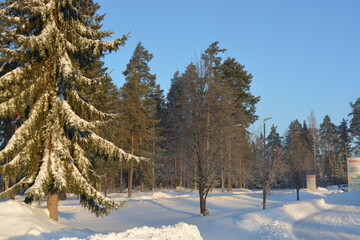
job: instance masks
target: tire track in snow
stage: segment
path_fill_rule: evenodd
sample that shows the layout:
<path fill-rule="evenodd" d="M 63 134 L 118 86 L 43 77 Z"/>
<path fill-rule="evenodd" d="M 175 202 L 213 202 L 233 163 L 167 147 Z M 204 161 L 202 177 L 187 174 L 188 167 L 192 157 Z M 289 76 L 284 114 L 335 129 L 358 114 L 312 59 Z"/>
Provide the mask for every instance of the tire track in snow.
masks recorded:
<path fill-rule="evenodd" d="M 294 235 L 299 239 L 313 239 L 344 240 L 349 239 L 353 240 L 360 239 L 360 207 L 352 206 L 346 206 L 336 205 L 329 209 L 318 212 L 310 215 L 294 223 L 292 230 Z"/>

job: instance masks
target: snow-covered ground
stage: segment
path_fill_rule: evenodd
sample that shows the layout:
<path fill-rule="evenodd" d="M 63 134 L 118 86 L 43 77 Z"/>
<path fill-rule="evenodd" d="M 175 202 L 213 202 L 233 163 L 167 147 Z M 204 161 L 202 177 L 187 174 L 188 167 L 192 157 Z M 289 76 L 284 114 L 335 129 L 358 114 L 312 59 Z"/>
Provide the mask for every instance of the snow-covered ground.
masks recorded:
<path fill-rule="evenodd" d="M 276 239 L 360 239 L 360 190 L 349 192 L 319 188 L 316 193 L 311 193 L 304 190 L 300 193 L 300 201 L 296 202 L 296 194 L 294 190 L 275 190 L 269 197 L 267 210 L 262 210 L 262 191 L 255 190 L 238 189 L 231 193 L 221 193 L 218 189 L 209 195 L 208 202 L 209 216 L 203 217 L 199 215 L 198 193 L 189 191 L 163 190 L 145 193 L 135 193 L 131 199 L 126 198 L 126 194 L 111 194 L 110 198 L 121 201 L 128 200 L 127 204 L 123 207 L 106 217 L 98 218 L 81 207 L 75 197 L 70 197 L 65 201 L 59 202 L 59 222 L 53 221 L 47 217 L 47 211 L 44 204 L 37 207 L 29 206 L 22 203 L 22 197 L 18 195 L 15 201 L 0 202 L 0 239 L 22 240 L 29 239 L 95 240 L 138 239 L 192 239 L 196 240 L 201 239 L 209 240 L 214 239 Z"/>

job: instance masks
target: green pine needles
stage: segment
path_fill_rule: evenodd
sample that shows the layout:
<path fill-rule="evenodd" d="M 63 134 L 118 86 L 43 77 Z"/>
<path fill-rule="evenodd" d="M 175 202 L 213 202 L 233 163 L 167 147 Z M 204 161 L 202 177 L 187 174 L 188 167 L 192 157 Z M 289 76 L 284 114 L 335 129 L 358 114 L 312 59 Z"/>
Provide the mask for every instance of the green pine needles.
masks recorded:
<path fill-rule="evenodd" d="M 106 53 L 116 50 L 125 43 L 127 36 L 111 41 L 102 41 L 106 37 L 110 37 L 112 32 L 99 30 L 102 17 L 96 14 L 99 6 L 91 0 L 8 0 L 0 2 L 0 118 L 13 117 L 20 113 L 23 123 L 16 131 L 0 154 L 0 168 L 2 176 L 16 176 L 17 181 L 13 186 L 0 194 L 1 198 L 7 197 L 21 187 L 25 187 L 26 201 L 41 200 L 50 192 L 55 193 L 62 191 L 73 193 L 80 197 L 81 204 L 98 215 L 108 214 L 110 209 L 119 207 L 119 204 L 104 197 L 92 186 L 94 175 L 91 163 L 85 152 L 89 151 L 110 161 L 117 160 L 127 163 L 141 161 L 141 158 L 126 153 L 110 142 L 96 135 L 94 131 L 104 121 L 115 115 L 103 113 L 90 104 L 81 96 L 80 89 L 101 84 L 101 77 L 94 78 L 84 69 L 97 61 Z"/>

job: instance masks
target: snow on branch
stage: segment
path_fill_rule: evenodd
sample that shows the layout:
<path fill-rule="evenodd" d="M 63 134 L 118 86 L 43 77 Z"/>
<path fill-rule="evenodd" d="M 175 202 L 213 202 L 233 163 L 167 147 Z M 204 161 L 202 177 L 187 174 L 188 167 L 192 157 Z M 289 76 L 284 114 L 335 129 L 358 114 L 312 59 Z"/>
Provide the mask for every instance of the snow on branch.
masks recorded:
<path fill-rule="evenodd" d="M 26 36 L 18 34 L 14 34 L 15 38 L 20 42 L 22 46 L 17 50 L 24 50 L 29 48 L 34 50 L 38 50 L 41 56 L 46 56 L 46 51 L 44 51 L 48 48 L 44 48 L 44 46 L 48 46 L 53 44 L 49 41 L 53 41 L 54 39 L 52 36 L 56 30 L 55 22 L 53 21 L 47 21 L 47 23 L 39 35 Z"/>
<path fill-rule="evenodd" d="M 67 126 L 74 127 L 78 130 L 81 131 L 91 130 L 95 128 L 96 126 L 101 124 L 101 121 L 89 122 L 81 118 L 72 110 L 70 105 L 65 101 L 61 101 L 57 96 L 52 97 L 57 104 L 58 104 L 60 112 L 64 117 L 66 122 Z"/>
<path fill-rule="evenodd" d="M 68 78 L 72 80 L 76 83 L 78 84 L 91 85 L 97 82 L 99 80 L 97 79 L 91 79 L 86 77 L 82 75 L 81 71 L 75 68 L 72 64 L 69 56 L 67 52 L 65 51 L 64 51 L 60 60 L 61 71 L 62 71 L 63 76 Z"/>
<path fill-rule="evenodd" d="M 4 59 L 6 58 L 11 59 L 15 59 L 13 60 L 19 59 L 21 58 L 20 54 L 21 53 L 16 50 L 11 48 L 1 48 L 1 51 L 4 57 Z M 0 71 L 2 70 L 4 65 L 0 67 Z"/>
<path fill-rule="evenodd" d="M 26 19 L 18 17 L 10 16 L 5 16 L 6 21 L 17 24 L 20 24 L 25 22 L 25 23 L 27 22 Z"/>
<path fill-rule="evenodd" d="M 73 108 L 81 110 L 81 112 L 89 113 L 90 116 L 97 119 L 104 120 L 115 118 L 116 116 L 115 114 L 111 114 L 105 113 L 97 109 L 92 105 L 86 102 L 80 97 L 78 92 L 74 90 L 71 90 L 67 96 L 68 96 L 69 103 Z"/>
<path fill-rule="evenodd" d="M 8 143 L 4 149 L 0 151 L 0 162 L 4 162 L 4 159 L 20 149 L 28 142 L 31 137 L 30 137 L 36 130 L 36 125 L 40 117 L 45 105 L 46 97 L 47 99 L 47 94 L 46 94 L 38 100 L 31 111 L 30 116 L 17 130 L 11 138 Z M 1 110 L 1 106 L 4 104 L 0 104 L 0 108 Z"/>
<path fill-rule="evenodd" d="M 9 14 L 9 10 L 12 9 L 22 9 L 23 11 L 27 11 L 31 15 L 40 14 L 42 15 L 52 10 L 54 5 L 54 1 L 48 1 L 47 3 L 43 0 L 23 0 L 19 1 L 16 1 L 10 5 L 3 9 L 3 11 L 0 11 L 0 14 Z"/>
<path fill-rule="evenodd" d="M 22 186 L 26 184 L 31 184 L 29 183 L 33 182 L 33 177 L 23 177 L 21 180 L 6 190 L 0 193 L 0 199 L 3 199 L 12 195 L 16 194 L 16 190 Z"/>
<path fill-rule="evenodd" d="M 72 36 L 68 38 L 68 41 L 77 46 L 81 46 L 81 50 L 83 51 L 87 51 L 92 50 L 92 54 L 95 56 L 101 56 L 104 52 L 116 50 L 119 46 L 124 45 L 126 40 L 128 39 L 128 38 L 127 34 L 120 38 L 118 38 L 112 41 L 104 41 L 97 39 L 93 39 L 81 36 L 82 35 L 77 35 L 76 37 L 72 37 Z M 74 35 L 74 33 L 69 31 L 69 35 Z"/>
<path fill-rule="evenodd" d="M 16 87 L 15 89 L 13 88 L 9 95 L 14 96 L 0 104 L 0 117 L 6 117 L 11 116 L 9 117 L 15 116 L 18 112 L 22 112 L 26 107 L 29 103 L 31 103 L 39 90 L 40 85 L 36 82 L 34 82 L 27 88 L 19 93 L 15 96 L 12 95 L 17 92 L 16 91 Z"/>
<path fill-rule="evenodd" d="M 24 82 L 25 79 L 24 76 L 30 68 L 31 67 L 25 66 L 27 67 L 19 67 L 7 73 L 0 77 L 0 88 L 5 88 L 9 86 L 13 87 L 15 85 L 19 85 L 19 83 Z"/>
<path fill-rule="evenodd" d="M 60 64 L 60 68 L 62 73 L 64 77 L 69 77 L 74 71 L 74 69 L 71 62 L 70 58 L 66 52 L 64 51 L 61 55 Z"/>
<path fill-rule="evenodd" d="M 84 151 L 76 142 L 74 145 L 74 155 L 75 159 L 74 159 L 78 169 L 79 169 L 79 172 L 87 179 L 89 179 L 89 172 L 93 173 L 95 175 L 96 173 L 92 170 L 91 169 L 91 163 L 87 157 L 85 157 Z"/>
<path fill-rule="evenodd" d="M 47 150 L 46 148 L 43 154 L 44 154 L 41 160 L 41 164 L 40 169 L 35 179 L 34 183 L 31 187 L 26 190 L 25 195 L 31 199 L 40 200 L 47 195 L 47 187 L 49 184 L 49 180 L 50 178 L 48 168 L 50 157 L 48 148 Z"/>
<path fill-rule="evenodd" d="M 61 0 L 63 1 L 59 4 L 62 4 L 63 7 L 70 7 L 72 12 L 76 13 L 73 15 L 77 16 L 77 18 L 82 20 L 82 21 L 87 23 L 87 24 L 95 22 L 97 19 L 96 15 L 95 17 L 91 15 L 84 15 L 83 12 L 73 5 L 71 1 L 65 0 Z"/>
<path fill-rule="evenodd" d="M 112 143 L 100 137 L 94 133 L 91 133 L 84 137 L 80 136 L 76 137 L 81 145 L 82 144 L 86 146 L 86 147 L 106 156 L 110 159 L 117 159 L 121 161 L 121 162 L 128 163 L 132 161 L 134 162 L 147 161 L 147 159 L 142 157 L 140 157 L 127 153 L 120 148 L 117 147 Z"/>
<path fill-rule="evenodd" d="M 52 176 L 54 180 L 54 187 L 57 189 L 65 190 L 67 186 L 67 182 L 65 178 L 64 162 L 68 161 L 72 158 L 68 150 L 58 138 L 54 142 L 53 150 L 50 154 L 51 163 L 50 164 L 50 171 Z"/>
<path fill-rule="evenodd" d="M 17 171 L 25 170 L 23 168 L 31 159 L 30 153 L 31 149 L 34 145 L 35 144 L 35 140 L 33 139 L 31 139 L 23 149 L 12 159 L 7 163 L 2 165 L 0 165 L 0 170 L 3 175 L 8 175 L 6 174 L 10 172 Z M 16 176 L 17 175 L 19 174 L 16 172 Z"/>
<path fill-rule="evenodd" d="M 91 211 L 98 215 L 108 215 L 111 209 L 116 209 L 122 206 L 125 202 L 118 203 L 109 199 L 105 197 L 92 186 L 88 182 L 82 175 L 77 168 L 72 162 L 70 168 L 73 182 L 77 184 L 73 186 L 75 190 L 74 192 L 76 195 L 80 195 L 81 199 L 80 203 Z"/>
<path fill-rule="evenodd" d="M 6 109 L 10 108 L 10 105 L 15 104 L 18 112 L 22 111 L 18 108 L 24 108 L 28 103 L 32 102 L 35 95 L 39 90 L 43 88 L 42 80 L 39 76 L 42 69 L 37 71 L 31 71 L 31 69 L 37 67 L 27 65 L 26 66 L 17 68 L 7 73 L 0 78 L 0 97 L 7 103 L 3 103 L 0 108 L 0 116 L 2 113 L 7 111 Z"/>
<path fill-rule="evenodd" d="M 70 22 L 71 24 L 71 26 L 68 22 L 64 22 L 70 31 L 71 31 L 75 34 L 89 38 L 96 39 L 101 39 L 106 37 L 110 37 L 113 32 L 109 31 L 103 31 L 92 29 L 86 26 L 81 22 L 78 20 L 74 20 Z"/>

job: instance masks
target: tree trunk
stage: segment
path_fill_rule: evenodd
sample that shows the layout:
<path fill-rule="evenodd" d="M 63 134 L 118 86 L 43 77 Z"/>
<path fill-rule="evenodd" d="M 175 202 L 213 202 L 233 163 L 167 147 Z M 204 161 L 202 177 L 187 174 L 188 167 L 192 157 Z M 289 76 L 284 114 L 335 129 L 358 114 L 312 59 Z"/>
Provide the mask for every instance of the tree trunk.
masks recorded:
<path fill-rule="evenodd" d="M 128 172 L 128 197 L 132 197 L 132 191 L 133 175 L 133 171 L 134 171 L 133 167 L 133 163 L 131 161 L 130 166 Z M 132 133 L 131 138 L 131 154 L 135 155 L 134 154 L 135 150 L 135 140 L 134 133 Z"/>
<path fill-rule="evenodd" d="M 8 177 L 4 177 L 3 180 L 3 191 L 6 191 L 9 187 L 9 178 Z"/>
<path fill-rule="evenodd" d="M 152 166 L 153 164 L 152 169 L 152 177 L 153 177 L 151 186 L 151 190 L 154 191 L 155 189 L 155 183 L 156 179 L 155 172 L 155 160 L 153 160 Z M 154 151 L 153 149 L 153 153 L 154 155 Z"/>
<path fill-rule="evenodd" d="M 16 178 L 12 175 L 9 176 L 4 178 L 4 191 L 10 188 L 15 184 L 16 184 Z M 15 193 L 12 192 L 10 196 L 9 194 L 9 199 L 15 200 Z M 7 163 L 9 163 L 12 159 L 11 157 L 7 157 L 6 162 Z"/>
<path fill-rule="evenodd" d="M 299 195 L 300 187 L 298 187 L 296 188 L 297 194 L 297 201 L 301 200 L 300 199 Z"/>
<path fill-rule="evenodd" d="M 132 197 L 132 190 L 133 174 L 133 167 L 132 165 L 134 164 L 130 163 L 130 166 L 128 172 L 128 197 Z"/>
<path fill-rule="evenodd" d="M 49 213 L 50 218 L 55 219 L 53 220 L 58 221 L 58 193 L 52 193 L 51 190 L 48 194 L 47 202 L 47 206 Z"/>
<path fill-rule="evenodd" d="M 104 182 L 103 192 L 104 190 L 104 196 L 107 197 L 108 189 L 108 184 L 109 186 L 108 182 L 108 178 L 106 174 L 105 173 Z"/>
<path fill-rule="evenodd" d="M 141 180 L 140 185 L 140 192 L 144 192 L 144 187 L 145 189 L 144 184 L 145 186 L 144 182 L 143 167 L 141 163 L 140 164 L 140 169 L 141 175 L 140 182 Z"/>
<path fill-rule="evenodd" d="M 182 175 L 183 171 L 183 170 L 181 166 L 180 167 L 180 180 L 179 185 L 182 189 L 184 184 L 183 181 L 183 173 Z"/>
<path fill-rule="evenodd" d="M 346 142 L 344 142 L 344 148 L 346 159 L 347 161 L 348 155 L 348 150 L 346 144 Z"/>
<path fill-rule="evenodd" d="M 231 148 L 232 148 L 230 139 L 228 137 L 228 150 L 227 148 L 228 152 L 228 181 L 227 190 L 228 192 L 232 192 L 232 168 L 231 170 L 232 166 L 232 157 L 231 150 L 232 152 Z"/>
<path fill-rule="evenodd" d="M 145 189 L 144 185 L 144 182 L 141 182 L 140 187 L 140 192 L 144 192 L 144 187 Z"/>
<path fill-rule="evenodd" d="M 224 170 L 221 170 L 221 188 L 223 193 L 225 190 L 224 191 L 225 187 Z"/>
<path fill-rule="evenodd" d="M 199 189 L 200 205 L 200 212 L 202 216 L 205 216 L 209 214 L 209 212 L 206 208 L 206 198 L 204 194 L 205 190 L 204 184 L 203 183 L 199 183 Z"/>
<path fill-rule="evenodd" d="M 193 188 L 195 192 L 197 189 L 197 169 L 195 165 L 194 169 L 195 167 L 194 172 L 194 187 Z"/>
<path fill-rule="evenodd" d="M 242 158 L 240 155 L 239 160 L 239 171 L 237 171 L 239 175 L 238 174 L 239 185 L 241 189 L 243 185 L 242 167 Z"/>
<path fill-rule="evenodd" d="M 123 181 L 123 170 L 121 167 L 120 174 L 120 191 L 121 193 L 124 188 Z"/>
<path fill-rule="evenodd" d="M 263 204 L 263 209 L 266 209 L 266 204 L 268 189 L 268 184 L 266 181 L 263 186 L 263 202 L 262 206 Z"/>

